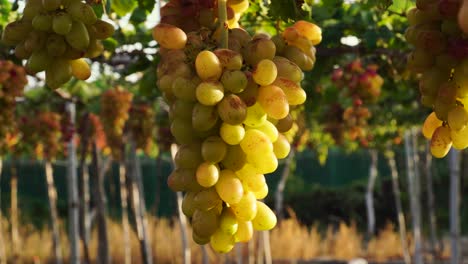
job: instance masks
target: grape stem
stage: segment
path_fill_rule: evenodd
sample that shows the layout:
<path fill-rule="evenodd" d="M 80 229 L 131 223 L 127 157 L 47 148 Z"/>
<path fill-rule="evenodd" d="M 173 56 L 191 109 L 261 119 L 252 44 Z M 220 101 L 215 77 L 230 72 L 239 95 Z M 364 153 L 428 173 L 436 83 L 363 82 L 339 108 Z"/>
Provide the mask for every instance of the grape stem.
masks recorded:
<path fill-rule="evenodd" d="M 221 43 L 221 48 L 228 48 L 228 35 L 227 16 L 227 0 L 218 0 L 218 16 L 220 29 L 221 33 L 220 35 Z"/>

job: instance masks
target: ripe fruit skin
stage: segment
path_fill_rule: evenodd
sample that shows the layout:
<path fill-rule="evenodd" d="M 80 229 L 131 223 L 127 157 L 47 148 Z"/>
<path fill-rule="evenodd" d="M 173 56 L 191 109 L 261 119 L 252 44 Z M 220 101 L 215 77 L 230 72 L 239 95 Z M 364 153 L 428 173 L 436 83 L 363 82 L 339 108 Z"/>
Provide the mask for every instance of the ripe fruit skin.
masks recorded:
<path fill-rule="evenodd" d="M 427 139 L 431 139 L 434 132 L 437 128 L 441 126 L 443 122 L 437 118 L 435 112 L 432 112 L 426 119 L 424 123 L 422 128 L 422 132 L 425 138 Z"/>
<path fill-rule="evenodd" d="M 187 40 L 187 36 L 184 31 L 174 26 L 167 24 L 161 23 L 154 27 L 152 33 L 153 37 L 163 48 L 172 49 L 181 49 L 185 47 Z"/>
<path fill-rule="evenodd" d="M 222 66 L 219 60 L 215 54 L 210 51 L 206 50 L 199 53 L 196 58 L 195 62 L 195 66 L 198 76 L 203 80 L 211 80 L 215 81 L 219 79 L 222 73 Z"/>
<path fill-rule="evenodd" d="M 451 137 L 450 130 L 447 126 L 440 126 L 435 130 L 433 135 L 431 141 L 430 147 L 432 155 L 437 158 L 441 158 L 445 157 L 448 153 L 452 145 L 452 141 Z"/>

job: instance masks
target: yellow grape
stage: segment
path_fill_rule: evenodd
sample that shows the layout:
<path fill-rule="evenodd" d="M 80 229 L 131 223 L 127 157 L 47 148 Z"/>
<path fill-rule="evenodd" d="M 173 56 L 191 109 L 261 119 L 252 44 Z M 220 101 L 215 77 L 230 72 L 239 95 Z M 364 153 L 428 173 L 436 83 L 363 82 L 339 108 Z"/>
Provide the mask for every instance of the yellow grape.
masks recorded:
<path fill-rule="evenodd" d="M 246 163 L 243 167 L 236 171 L 235 172 L 239 179 L 241 179 L 241 180 L 251 176 L 257 173 L 256 170 L 256 168 L 251 165 L 252 164 Z"/>
<path fill-rule="evenodd" d="M 256 198 L 253 192 L 249 191 L 244 193 L 244 195 L 240 201 L 236 204 L 231 205 L 234 213 L 237 218 L 240 221 L 248 221 L 252 220 L 255 216 L 257 212 L 257 207 Z"/>
<path fill-rule="evenodd" d="M 458 131 L 453 130 L 449 131 L 451 132 L 451 138 L 453 143 L 453 147 L 458 150 L 462 150 L 468 147 L 468 127 L 466 127 Z"/>
<path fill-rule="evenodd" d="M 90 5 L 83 3 L 80 1 L 72 1 L 70 5 L 67 8 L 68 13 L 72 16 L 74 20 L 80 21 L 84 23 L 84 24 L 91 25 L 96 23 L 97 19 L 97 17 L 93 9 Z"/>
<path fill-rule="evenodd" d="M 215 81 L 204 81 L 199 84 L 196 89 L 196 97 L 199 102 L 204 105 L 211 106 L 215 105 L 223 99 L 224 95 L 224 89 L 223 85 L 219 82 Z"/>
<path fill-rule="evenodd" d="M 446 156 L 450 149 L 452 145 L 452 141 L 451 137 L 450 128 L 445 126 L 440 126 L 435 130 L 433 135 L 431 141 L 430 147 L 432 155 L 437 158 L 442 158 Z"/>
<path fill-rule="evenodd" d="M 198 103 L 196 103 L 193 109 L 192 118 L 192 127 L 197 131 L 208 131 L 216 126 L 217 122 L 219 118 L 216 107 L 212 106 L 208 106 Z"/>
<path fill-rule="evenodd" d="M 432 112 L 426 119 L 424 122 L 422 129 L 422 132 L 425 138 L 430 140 L 431 139 L 434 132 L 437 128 L 441 126 L 443 122 L 437 118 L 435 112 Z"/>
<path fill-rule="evenodd" d="M 272 143 L 266 134 L 256 129 L 250 129 L 245 132 L 244 137 L 240 143 L 241 148 L 246 154 L 250 156 L 255 155 L 261 156 L 267 153 L 271 153 L 273 151 L 273 147 Z"/>
<path fill-rule="evenodd" d="M 265 204 L 263 202 L 257 201 L 257 213 L 255 217 L 252 221 L 253 226 L 254 230 L 262 231 L 266 230 L 270 230 L 276 225 L 277 221 L 277 219 L 273 211 Z"/>
<path fill-rule="evenodd" d="M 245 128 L 241 125 L 231 125 L 227 123 L 223 122 L 220 129 L 220 135 L 223 140 L 228 144 L 230 145 L 234 145 L 239 144 L 244 137 L 245 133 Z"/>
<path fill-rule="evenodd" d="M 265 176 L 262 174 L 258 173 L 254 173 L 249 177 L 243 177 L 239 174 L 237 174 L 243 183 L 243 184 L 247 186 L 247 188 L 253 192 L 256 192 L 261 190 L 266 183 Z"/>
<path fill-rule="evenodd" d="M 255 104 L 249 107 L 247 107 L 247 114 L 245 119 L 243 123 L 247 126 L 252 127 L 259 127 L 263 125 L 267 120 L 267 115 L 261 105 L 257 102 Z"/>
<path fill-rule="evenodd" d="M 219 229 L 211 236 L 210 240 L 210 244 L 213 249 L 217 252 L 222 253 L 226 253 L 232 250 L 235 244 L 235 240 L 233 235 L 232 234 L 228 234 L 224 232 L 220 229 Z"/>
<path fill-rule="evenodd" d="M 273 152 L 269 152 L 261 155 L 247 155 L 247 161 L 253 165 L 257 170 L 258 173 L 262 174 L 266 174 L 274 172 L 277 169 L 278 165 L 278 161 L 276 157 Z"/>
<path fill-rule="evenodd" d="M 192 223 L 193 232 L 194 232 L 198 235 L 203 237 L 207 237 L 214 234 L 217 230 L 217 228 L 219 224 L 219 217 L 214 209 L 206 211 L 200 210 L 197 209 L 193 214 L 191 223 Z"/>
<path fill-rule="evenodd" d="M 287 157 L 290 151 L 291 147 L 287 139 L 283 134 L 279 134 L 279 135 L 278 139 L 274 142 L 273 143 L 273 151 L 275 155 L 278 159 L 282 159 Z"/>
<path fill-rule="evenodd" d="M 214 53 L 218 58 L 223 68 L 227 70 L 239 70 L 242 68 L 243 60 L 242 55 L 235 51 L 228 49 L 218 49 L 214 51 Z"/>
<path fill-rule="evenodd" d="M 322 32 L 321 28 L 314 24 L 303 20 L 301 20 L 296 22 L 293 26 L 299 33 L 300 35 L 304 36 L 309 39 L 312 43 L 314 45 L 316 45 L 320 43 L 322 39 Z"/>
<path fill-rule="evenodd" d="M 289 105 L 298 105 L 303 104 L 306 100 L 307 96 L 305 90 L 301 88 L 299 84 L 293 81 L 283 78 L 279 77 L 281 78 L 277 78 L 273 84 L 281 88 L 285 94 L 288 101 Z"/>
<path fill-rule="evenodd" d="M 92 25 L 93 35 L 94 38 L 101 40 L 111 37 L 114 34 L 115 30 L 114 26 L 111 24 L 107 22 L 100 19 L 97 19 L 96 23 Z"/>
<path fill-rule="evenodd" d="M 232 8 L 232 10 L 236 13 L 242 13 L 246 11 L 248 9 L 249 5 L 249 1 L 247 0 L 228 0 L 227 3 L 228 6 Z"/>
<path fill-rule="evenodd" d="M 468 113 L 466 109 L 462 106 L 457 106 L 451 110 L 448 114 L 448 119 L 447 117 L 448 124 L 452 130 L 456 130 L 458 131 L 466 127 L 466 126 L 468 122 Z"/>
<path fill-rule="evenodd" d="M 222 121 L 228 123 L 232 125 L 237 125 L 242 124 L 246 117 L 247 113 L 247 106 L 240 97 L 234 94 L 227 94 L 221 101 L 217 106 L 218 114 Z"/>
<path fill-rule="evenodd" d="M 313 68 L 313 64 L 311 68 L 311 66 L 308 60 L 308 56 L 301 50 L 297 47 L 290 45 L 286 47 L 285 46 L 284 55 L 285 57 L 294 63 L 301 69 L 307 71 L 305 70 L 310 70 Z"/>
<path fill-rule="evenodd" d="M 252 222 L 250 221 L 239 221 L 238 224 L 238 229 L 235 235 L 234 235 L 236 243 L 237 242 L 247 242 L 252 239 L 253 233 L 253 229 Z"/>
<path fill-rule="evenodd" d="M 273 62 L 276 64 L 277 68 L 277 73 L 278 77 L 282 77 L 297 83 L 301 82 L 304 76 L 304 74 L 300 68 L 294 63 L 288 59 L 283 57 L 277 56 L 273 58 Z"/>
<path fill-rule="evenodd" d="M 267 114 L 269 116 L 275 119 L 283 119 L 288 115 L 289 111 L 289 105 L 285 94 L 282 89 L 274 85 L 270 85 L 266 86 L 262 86 L 259 88 L 257 100 Z"/>
<path fill-rule="evenodd" d="M 213 52 L 205 50 L 198 54 L 195 61 L 195 65 L 196 71 L 199 77 L 203 80 L 218 80 L 222 73 L 222 66 L 217 56 Z"/>
<path fill-rule="evenodd" d="M 234 204 L 238 203 L 241 199 L 243 195 L 243 190 L 241 181 L 237 178 L 234 172 L 230 170 L 223 170 L 220 172 L 220 176 L 215 186 L 216 190 L 223 201 L 229 204 Z"/>
<path fill-rule="evenodd" d="M 268 194 L 269 188 L 268 190 L 268 185 L 266 184 L 261 188 L 262 189 L 256 192 L 254 192 L 255 198 L 260 200 L 265 198 Z"/>
<path fill-rule="evenodd" d="M 236 216 L 230 207 L 225 207 L 222 212 L 221 216 L 220 217 L 220 222 L 219 229 L 225 233 L 228 234 L 233 235 L 237 232 L 238 226 L 238 222 Z"/>
<path fill-rule="evenodd" d="M 201 151 L 203 159 L 208 162 L 217 163 L 223 160 L 227 152 L 227 146 L 225 142 L 219 137 L 217 136 L 211 136 L 204 140 L 202 144 Z"/>
<path fill-rule="evenodd" d="M 271 142 L 275 142 L 278 138 L 279 133 L 275 125 L 271 123 L 271 122 L 267 120 L 265 123 L 260 126 L 256 127 L 254 127 L 262 132 L 266 135 L 267 135 Z M 252 129 L 252 127 L 247 127 L 248 129 Z"/>
<path fill-rule="evenodd" d="M 74 60 L 70 61 L 70 63 L 72 70 L 72 75 L 76 78 L 80 80 L 84 80 L 88 79 L 91 75 L 91 70 L 89 64 L 83 59 L 77 59 L 79 60 Z"/>
<path fill-rule="evenodd" d="M 275 80 L 277 76 L 277 69 L 275 64 L 272 60 L 266 59 L 262 59 L 256 66 L 252 74 L 252 76 L 255 82 L 260 85 L 264 86 L 272 84 Z"/>
<path fill-rule="evenodd" d="M 187 40 L 187 36 L 185 32 L 179 28 L 172 25 L 167 24 L 163 23 L 160 23 L 154 27 L 152 33 L 154 39 L 158 42 L 161 47 L 169 49 L 182 49 L 185 47 Z"/>
<path fill-rule="evenodd" d="M 215 164 L 214 164 L 207 162 L 202 162 L 198 167 L 196 173 L 197 182 L 202 186 L 207 188 L 215 185 L 218 180 L 219 176 L 219 167 Z"/>

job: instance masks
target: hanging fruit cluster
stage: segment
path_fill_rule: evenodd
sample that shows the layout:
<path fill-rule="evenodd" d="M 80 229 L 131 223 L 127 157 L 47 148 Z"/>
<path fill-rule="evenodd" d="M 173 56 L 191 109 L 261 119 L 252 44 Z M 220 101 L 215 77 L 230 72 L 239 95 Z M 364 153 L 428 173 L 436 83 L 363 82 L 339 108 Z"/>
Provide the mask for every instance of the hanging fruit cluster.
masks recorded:
<path fill-rule="evenodd" d="M 294 120 L 289 112 L 305 102 L 306 94 L 300 83 L 303 78 L 303 70 L 312 70 L 315 60 L 315 44 L 320 43 L 321 29 L 309 22 L 301 21 L 286 30 L 296 32 L 294 37 L 279 35 L 272 37 L 265 34 L 250 35 L 244 29 L 236 28 L 228 30 L 203 28 L 187 33 L 175 26 L 165 23 L 158 24 L 153 30 L 153 36 L 160 46 L 161 61 L 157 68 L 158 85 L 170 107 L 171 132 L 179 146 L 174 159 L 175 169 L 168 179 L 168 184 L 173 191 L 185 191 L 182 207 L 184 214 L 191 218 L 193 240 L 199 244 L 210 244 L 217 252 L 229 252 L 237 242 L 245 242 L 251 239 L 254 230 L 270 230 L 276 225 L 276 216 L 268 206 L 261 201 L 269 192 L 264 176 L 277 170 L 278 160 L 287 157 L 291 148 L 286 135 L 293 127 Z M 222 20 L 224 3 L 219 0 L 221 27 L 226 28 Z M 244 3 L 248 1 L 227 1 L 233 3 Z"/>
<path fill-rule="evenodd" d="M 27 81 L 24 68 L 13 63 L 14 62 L 8 61 L 0 60 L 0 140 L 0 150 L 8 147 L 8 143 L 7 138 L 12 136 L 16 128 L 15 119 L 15 113 L 16 97 L 22 96 L 24 88 L 27 83 Z"/>
<path fill-rule="evenodd" d="M 73 76 L 78 79 L 83 80 L 88 79 L 91 73 L 89 65 L 83 58 L 94 58 L 100 55 L 104 49 L 101 40 L 108 38 L 114 33 L 114 27 L 110 24 L 97 18 L 91 6 L 80 0 L 27 0 L 24 10 L 23 15 L 19 20 L 8 24 L 3 31 L 2 39 L 5 44 L 15 46 L 15 54 L 18 58 L 27 60 L 26 66 L 28 73 L 34 74 L 45 70 L 46 76 L 46 83 L 50 88 L 55 89 L 63 85 Z"/>
<path fill-rule="evenodd" d="M 102 121 L 107 144 L 111 151 L 113 158 L 120 161 L 122 158 L 124 129 L 127 121 L 129 118 L 129 111 L 132 102 L 133 94 L 127 91 L 117 88 L 115 89 L 110 89 L 104 92 L 101 97 L 101 110 L 100 114 Z"/>
<path fill-rule="evenodd" d="M 143 150 L 146 154 L 150 152 L 154 142 L 153 143 L 155 124 L 155 113 L 149 104 L 133 104 L 130 109 L 130 117 L 127 124 L 130 132 L 134 139 L 136 144 L 136 148 Z"/>
<path fill-rule="evenodd" d="M 419 87 L 422 96 L 421 101 L 424 106 L 431 107 L 434 112 L 429 115 L 424 124 L 423 132 L 425 137 L 431 140 L 431 151 L 434 157 L 440 158 L 445 157 L 452 145 L 457 149 L 465 149 L 468 145 L 468 98 L 468 37 L 461 31 L 466 29 L 466 17 L 467 2 L 448 0 L 436 0 L 432 1 L 417 1 L 417 6 L 407 12 L 407 18 L 410 25 L 405 34 L 406 40 L 416 48 L 409 54 L 407 59 L 408 69 L 415 74 L 420 74 Z M 457 15 L 459 19 L 457 24 Z"/>
<path fill-rule="evenodd" d="M 372 138 L 368 130 L 368 121 L 371 116 L 368 106 L 377 102 L 381 92 L 381 88 L 383 84 L 383 78 L 377 72 L 377 66 L 373 64 L 363 67 L 362 63 L 358 58 L 343 68 L 338 68 L 333 71 L 332 76 L 332 81 L 339 90 L 339 97 L 344 98 L 350 98 L 352 102 L 348 105 L 342 105 L 338 103 L 333 105 L 333 111 L 330 111 L 331 116 L 328 118 L 327 129 L 334 138 L 337 143 L 343 142 L 343 138 L 353 141 L 358 140 L 362 146 L 367 147 L 369 142 Z"/>

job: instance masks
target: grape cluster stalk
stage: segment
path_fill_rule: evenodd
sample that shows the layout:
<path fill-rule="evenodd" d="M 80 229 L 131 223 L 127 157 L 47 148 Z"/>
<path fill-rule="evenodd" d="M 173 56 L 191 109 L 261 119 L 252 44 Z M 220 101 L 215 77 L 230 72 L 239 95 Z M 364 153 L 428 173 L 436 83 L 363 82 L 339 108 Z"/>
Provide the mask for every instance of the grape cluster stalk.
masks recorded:
<path fill-rule="evenodd" d="M 184 214 L 191 219 L 193 241 L 199 244 L 209 244 L 218 252 L 225 253 L 232 250 L 236 242 L 246 242 L 251 239 L 254 230 L 270 230 L 277 224 L 276 214 L 261 200 L 269 194 L 265 176 L 278 168 L 278 159 L 287 158 L 291 147 L 287 136 L 289 131 L 294 130 L 294 119 L 291 112 L 306 101 L 307 94 L 300 84 L 304 75 L 302 70 L 311 70 L 315 62 L 315 45 L 321 41 L 321 29 L 314 24 L 304 21 L 299 21 L 285 30 L 292 33 L 271 36 L 264 34 L 251 35 L 239 27 L 229 29 L 227 42 L 223 37 L 224 31 L 214 27 L 201 27 L 195 31 L 187 32 L 177 26 L 162 22 L 153 29 L 153 36 L 160 46 L 161 61 L 157 67 L 158 86 L 169 105 L 170 129 L 179 147 L 174 159 L 175 168 L 167 180 L 171 190 L 185 192 L 182 207 Z M 248 6 L 248 0 L 227 2 L 228 7 L 232 2 Z M 228 25 L 221 23 L 221 27 Z"/>
<path fill-rule="evenodd" d="M 467 1 L 455 0 L 418 0 L 414 8 L 408 11 L 407 16 L 410 25 L 405 34 L 407 41 L 414 46 L 414 50 L 408 55 L 407 66 L 410 71 L 420 76 L 419 85 L 422 104 L 434 110 L 426 119 L 423 126 L 423 135 L 431 141 L 431 152 L 434 157 L 441 158 L 446 156 L 452 146 L 456 149 L 462 150 L 468 146 L 468 41 L 466 24 L 467 16 Z"/>
<path fill-rule="evenodd" d="M 97 18 L 95 13 L 91 6 L 80 0 L 27 0 L 22 16 L 19 20 L 9 23 L 5 28 L 2 35 L 2 41 L 8 45 L 15 46 L 15 54 L 17 58 L 27 60 L 26 67 L 28 73 L 34 74 L 45 71 L 47 86 L 53 89 L 57 89 L 74 77 L 81 80 L 87 80 L 91 74 L 90 66 L 84 58 L 95 58 L 102 54 L 104 47 L 101 41 L 113 35 L 114 27 L 109 23 Z"/>

